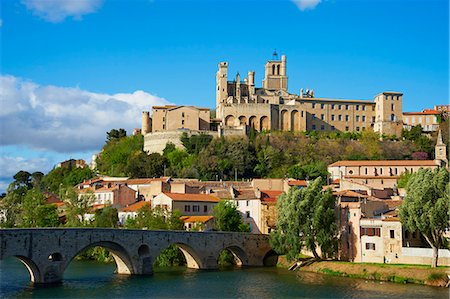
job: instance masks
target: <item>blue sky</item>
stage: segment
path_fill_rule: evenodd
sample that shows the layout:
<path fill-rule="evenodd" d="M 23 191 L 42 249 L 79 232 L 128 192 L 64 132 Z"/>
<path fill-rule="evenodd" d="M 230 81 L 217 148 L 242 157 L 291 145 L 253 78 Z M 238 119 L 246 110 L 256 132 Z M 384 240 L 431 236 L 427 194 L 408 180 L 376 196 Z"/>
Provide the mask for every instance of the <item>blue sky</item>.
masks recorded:
<path fill-rule="evenodd" d="M 261 84 L 264 64 L 274 49 L 288 57 L 289 92 L 298 93 L 301 87 L 314 89 L 317 97 L 371 99 L 379 92 L 390 90 L 404 92 L 403 111 L 416 111 L 449 101 L 449 2 L 443 0 L 343 1 L 336 0 L 266 1 L 216 1 L 134 0 L 130 1 L 25 0 L 1 2 L 1 64 L 0 191 L 4 189 L 14 173 L 21 169 L 49 171 L 58 161 L 70 158 L 89 158 L 92 154 L 99 151 L 105 140 L 105 132 L 112 128 L 124 127 L 129 130 L 140 125 L 140 111 L 150 109 L 151 105 L 169 103 L 215 107 L 215 75 L 218 61 L 229 61 L 229 75 L 255 70 L 257 85 Z"/>

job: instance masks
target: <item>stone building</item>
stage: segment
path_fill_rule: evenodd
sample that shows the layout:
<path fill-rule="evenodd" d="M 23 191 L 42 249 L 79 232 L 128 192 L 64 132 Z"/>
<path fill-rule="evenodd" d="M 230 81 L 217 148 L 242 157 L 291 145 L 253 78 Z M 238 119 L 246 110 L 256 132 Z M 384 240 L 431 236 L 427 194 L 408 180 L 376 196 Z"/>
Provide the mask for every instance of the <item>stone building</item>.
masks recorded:
<path fill-rule="evenodd" d="M 170 105 L 153 107 L 151 116 L 149 111 L 144 111 L 142 115 L 142 125 L 141 132 L 144 136 L 144 150 L 148 152 L 162 152 L 167 142 L 172 142 L 178 147 L 182 147 L 179 137 L 186 131 L 189 135 L 203 133 L 218 136 L 244 135 L 252 128 L 258 131 L 271 130 L 296 131 L 340 131 L 344 132 L 361 131 L 371 129 L 382 134 L 400 136 L 403 127 L 402 118 L 402 93 L 394 92 L 383 92 L 375 96 L 374 100 L 343 99 L 316 97 L 314 91 L 301 88 L 299 94 L 289 93 L 288 88 L 287 63 L 286 55 L 282 55 L 280 60 L 276 59 L 268 61 L 265 65 L 265 76 L 262 82 L 262 87 L 255 87 L 255 72 L 250 70 L 242 81 L 239 72 L 233 80 L 228 79 L 228 62 L 219 62 L 216 77 L 216 118 L 211 118 L 209 109 L 190 106 L 176 106 Z"/>
<path fill-rule="evenodd" d="M 257 88 L 254 81 L 255 71 L 249 71 L 246 78 L 242 81 L 239 72 L 233 81 L 228 80 L 228 62 L 219 62 L 216 78 L 216 115 L 220 120 L 222 125 L 228 128 L 243 126 L 252 127 L 258 131 L 268 130 L 299 131 L 362 131 L 368 129 L 387 135 L 400 135 L 402 128 L 402 93 L 394 92 L 383 92 L 375 96 L 374 101 L 362 100 L 339 99 L 316 97 L 313 90 L 305 90 L 301 89 L 299 95 L 290 93 L 288 89 L 287 62 L 286 56 L 282 55 L 281 60 L 269 60 L 265 66 L 265 75 L 261 88 Z"/>
<path fill-rule="evenodd" d="M 439 130 L 439 125 L 443 112 L 436 110 L 426 109 L 421 112 L 403 112 L 403 126 L 405 129 L 409 129 L 420 124 L 424 132 L 433 132 Z"/>

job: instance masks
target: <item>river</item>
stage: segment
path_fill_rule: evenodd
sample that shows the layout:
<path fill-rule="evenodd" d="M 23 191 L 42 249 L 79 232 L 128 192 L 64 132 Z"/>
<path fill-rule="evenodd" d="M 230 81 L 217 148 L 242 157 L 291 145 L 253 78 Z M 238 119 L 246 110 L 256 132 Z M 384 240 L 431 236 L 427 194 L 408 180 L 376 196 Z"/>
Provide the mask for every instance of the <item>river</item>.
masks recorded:
<path fill-rule="evenodd" d="M 155 270 L 154 276 L 130 276 L 114 274 L 115 264 L 104 264 L 88 261 L 73 261 L 65 272 L 63 284 L 51 287 L 33 287 L 29 282 L 29 276 L 27 270 L 17 259 L 7 259 L 0 262 L 0 298 L 133 298 L 238 298 L 394 298 L 449 298 L 448 289 L 408 284 L 407 285 L 348 278 L 336 277 L 312 273 L 297 273 L 278 268 L 260 268 L 228 269 L 213 271 L 202 271 L 177 267 Z"/>

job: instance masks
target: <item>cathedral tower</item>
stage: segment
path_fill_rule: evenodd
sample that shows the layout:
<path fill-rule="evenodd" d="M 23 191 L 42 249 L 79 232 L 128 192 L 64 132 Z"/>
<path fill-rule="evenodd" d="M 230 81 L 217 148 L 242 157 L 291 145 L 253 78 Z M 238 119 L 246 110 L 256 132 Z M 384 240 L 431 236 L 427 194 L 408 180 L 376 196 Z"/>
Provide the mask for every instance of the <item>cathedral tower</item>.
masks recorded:
<path fill-rule="evenodd" d="M 271 90 L 282 90 L 287 91 L 288 85 L 288 78 L 286 74 L 286 56 L 282 54 L 281 60 L 270 60 L 266 63 L 265 68 L 265 77 L 263 81 L 263 88 Z"/>
<path fill-rule="evenodd" d="M 218 65 L 218 70 L 216 74 L 216 118 L 224 119 L 223 118 L 223 105 L 225 104 L 228 97 L 227 84 L 227 82 L 228 62 L 220 62 Z"/>

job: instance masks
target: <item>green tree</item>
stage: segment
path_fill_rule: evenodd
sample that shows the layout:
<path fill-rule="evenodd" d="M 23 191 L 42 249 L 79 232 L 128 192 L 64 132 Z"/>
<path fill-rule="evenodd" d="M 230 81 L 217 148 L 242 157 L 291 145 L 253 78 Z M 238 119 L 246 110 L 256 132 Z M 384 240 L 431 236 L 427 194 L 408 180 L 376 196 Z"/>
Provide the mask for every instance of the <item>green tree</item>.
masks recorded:
<path fill-rule="evenodd" d="M 213 138 L 214 137 L 208 134 L 199 134 L 193 135 L 189 137 L 187 133 L 185 132 L 184 132 L 181 137 L 180 139 L 187 152 L 190 154 L 197 154 L 204 148 L 209 145 L 209 144 Z"/>
<path fill-rule="evenodd" d="M 121 128 L 119 129 L 113 129 L 105 134 L 107 134 L 107 142 L 109 142 L 113 140 L 119 139 L 127 136 L 127 133 L 125 129 Z"/>
<path fill-rule="evenodd" d="M 91 169 L 87 167 L 83 168 L 72 168 L 58 167 L 53 169 L 42 178 L 42 185 L 45 190 L 57 194 L 64 188 L 72 187 L 88 179 L 92 178 L 94 174 Z"/>
<path fill-rule="evenodd" d="M 164 175 L 164 168 L 167 163 L 166 158 L 158 153 L 153 153 L 149 155 L 143 152 L 138 152 L 140 153 L 136 153 L 130 157 L 125 168 L 125 174 L 133 178 L 159 177 Z"/>
<path fill-rule="evenodd" d="M 38 188 L 34 188 L 27 190 L 19 188 L 7 194 L 5 198 L 0 201 L 0 208 L 4 213 L 6 219 L 2 219 L 0 226 L 5 227 L 52 227 L 59 226 L 59 219 L 56 206 L 52 204 L 46 204 L 46 198 Z"/>
<path fill-rule="evenodd" d="M 322 257 L 331 257 L 336 252 L 337 246 L 337 231 L 335 215 L 335 202 L 330 189 L 322 191 L 322 178 L 316 178 L 307 188 L 299 189 L 291 188 L 287 194 L 283 194 L 279 199 L 277 203 L 277 228 L 275 232 L 271 234 L 271 243 L 273 247 L 277 252 L 286 254 L 289 259 L 295 259 L 300 253 L 302 249 L 306 249 L 312 252 L 315 258 L 320 258 L 317 252 L 318 247 L 322 250 Z"/>
<path fill-rule="evenodd" d="M 177 210 L 171 212 L 161 208 L 153 208 L 149 205 L 146 205 L 139 210 L 135 220 L 128 220 L 124 223 L 126 228 L 143 228 L 151 230 L 159 229 L 166 230 L 184 230 L 184 222 L 180 219 L 181 213 Z"/>
<path fill-rule="evenodd" d="M 406 187 L 408 182 L 412 175 L 407 169 L 405 172 L 401 174 L 398 180 L 397 187 L 400 188 L 404 188 Z"/>
<path fill-rule="evenodd" d="M 298 164 L 291 166 L 288 170 L 289 177 L 297 179 L 302 179 L 313 180 L 319 177 L 323 178 L 323 183 L 326 183 L 326 179 L 328 175 L 327 165 L 321 161 L 310 163 L 302 166 Z"/>
<path fill-rule="evenodd" d="M 431 266 L 436 268 L 438 260 L 438 251 L 444 242 L 443 232 L 449 227 L 449 172 L 444 168 L 433 169 L 419 169 L 419 171 L 411 175 L 406 188 L 406 195 L 400 209 L 400 216 L 403 226 L 408 230 L 412 232 L 418 230 L 424 237 L 433 250 L 433 257 Z"/>
<path fill-rule="evenodd" d="M 157 267 L 161 267 L 180 266 L 186 264 L 186 260 L 183 254 L 176 244 L 172 244 L 161 252 L 157 257 L 155 260 L 154 266 Z"/>
<path fill-rule="evenodd" d="M 243 222 L 239 212 L 233 202 L 226 200 L 222 200 L 213 208 L 214 221 L 215 221 L 214 225 L 217 230 L 220 231 L 246 232 L 250 232 L 250 226 Z"/>
<path fill-rule="evenodd" d="M 408 140 L 415 141 L 419 139 L 423 132 L 422 126 L 420 124 L 415 126 L 414 126 L 410 129 L 403 129 L 401 134 L 403 138 L 407 139 Z"/>
<path fill-rule="evenodd" d="M 37 227 L 39 211 L 40 206 L 45 205 L 45 200 L 44 196 L 40 190 L 36 188 L 28 190 L 23 200 L 21 207 L 20 227 Z"/>
<path fill-rule="evenodd" d="M 44 175 L 42 172 L 38 171 L 31 174 L 31 183 L 34 188 L 39 188 L 37 189 L 42 190 L 43 188 L 43 184 L 42 182 Z"/>
<path fill-rule="evenodd" d="M 53 204 L 46 204 L 38 207 L 37 212 L 37 216 L 36 227 L 56 227 L 60 225 L 59 217 L 58 215 L 57 206 Z"/>
<path fill-rule="evenodd" d="M 61 200 L 64 202 L 66 209 L 66 220 L 67 218 L 66 226 L 71 227 L 77 227 L 85 225 L 84 215 L 88 213 L 92 205 L 95 200 L 95 195 L 90 189 L 86 192 L 79 196 L 77 192 L 73 188 L 69 187 L 62 190 L 60 196 Z"/>
<path fill-rule="evenodd" d="M 125 176 L 128 163 L 131 158 L 137 154 L 142 153 L 143 147 L 143 135 L 136 135 L 112 140 L 105 144 L 101 152 L 97 158 L 97 168 L 100 173 L 105 174 L 111 176 Z"/>
<path fill-rule="evenodd" d="M 21 219 L 21 215 L 22 203 L 23 199 L 28 191 L 27 186 L 22 186 L 14 190 L 15 183 L 10 183 L 14 187 L 8 188 L 8 192 L 5 197 L 1 199 L 0 204 L 0 209 L 5 217 L 0 217 L 0 226 L 8 228 L 16 227 Z"/>
<path fill-rule="evenodd" d="M 95 227 L 116 228 L 118 225 L 119 218 L 118 217 L 118 212 L 116 208 L 109 206 L 106 207 L 101 209 L 96 210 L 95 213 L 93 225 Z"/>

